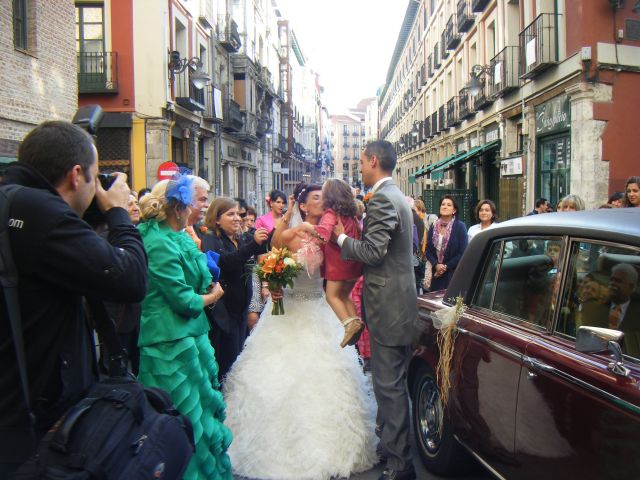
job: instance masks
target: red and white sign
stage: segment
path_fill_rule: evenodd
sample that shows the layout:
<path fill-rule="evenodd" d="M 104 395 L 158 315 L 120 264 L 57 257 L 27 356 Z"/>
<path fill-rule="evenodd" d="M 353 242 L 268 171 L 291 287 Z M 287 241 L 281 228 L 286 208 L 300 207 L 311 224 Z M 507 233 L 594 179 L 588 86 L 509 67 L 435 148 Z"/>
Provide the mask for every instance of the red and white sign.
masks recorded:
<path fill-rule="evenodd" d="M 173 178 L 175 174 L 179 173 L 179 168 L 177 164 L 169 161 L 170 162 L 165 162 L 160 165 L 157 172 L 157 177 L 159 181 L 164 180 L 168 180 Z"/>

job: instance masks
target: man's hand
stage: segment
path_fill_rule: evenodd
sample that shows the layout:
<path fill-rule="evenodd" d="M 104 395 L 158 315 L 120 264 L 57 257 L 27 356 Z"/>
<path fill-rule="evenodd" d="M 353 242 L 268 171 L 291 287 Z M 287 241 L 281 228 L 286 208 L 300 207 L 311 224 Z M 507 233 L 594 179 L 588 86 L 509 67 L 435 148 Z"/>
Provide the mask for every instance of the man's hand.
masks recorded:
<path fill-rule="evenodd" d="M 259 228 L 255 231 L 254 236 L 254 240 L 258 245 L 262 245 L 267 239 L 269 235 L 268 231 L 264 228 Z"/>
<path fill-rule="evenodd" d="M 114 207 L 120 207 L 126 210 L 128 209 L 128 201 L 130 193 L 130 189 L 126 182 L 127 178 L 126 174 L 119 172 L 111 174 L 116 177 L 116 178 L 109 190 L 104 190 L 97 176 L 95 179 L 96 189 L 95 196 L 98 207 L 102 213 L 104 213 Z"/>
<path fill-rule="evenodd" d="M 333 242 L 337 242 L 338 237 L 345 232 L 344 226 L 342 223 L 340 218 L 338 216 L 338 222 L 334 228 L 333 231 L 331 239 Z"/>

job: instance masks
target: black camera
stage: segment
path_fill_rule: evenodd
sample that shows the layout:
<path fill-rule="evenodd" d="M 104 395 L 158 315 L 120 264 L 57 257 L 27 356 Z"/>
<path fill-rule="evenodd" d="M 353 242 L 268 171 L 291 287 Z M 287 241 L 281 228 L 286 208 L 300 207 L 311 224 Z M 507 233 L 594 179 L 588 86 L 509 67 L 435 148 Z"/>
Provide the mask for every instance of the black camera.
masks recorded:
<path fill-rule="evenodd" d="M 104 190 L 109 190 L 115 181 L 117 177 L 115 175 L 109 174 L 100 173 L 99 175 L 98 173 L 98 178 Z"/>

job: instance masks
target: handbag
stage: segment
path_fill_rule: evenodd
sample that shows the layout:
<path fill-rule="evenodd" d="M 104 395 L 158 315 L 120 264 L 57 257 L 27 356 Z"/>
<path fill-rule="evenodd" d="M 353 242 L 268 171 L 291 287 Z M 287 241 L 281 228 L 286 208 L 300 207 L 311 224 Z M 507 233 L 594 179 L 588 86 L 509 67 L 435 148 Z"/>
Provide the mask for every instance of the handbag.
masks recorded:
<path fill-rule="evenodd" d="M 9 185 L 0 189 L 0 238 L 0 282 L 5 300 L 15 349 L 22 390 L 30 421 L 30 432 L 35 453 L 12 477 L 17 480 L 37 479 L 46 480 L 121 480 L 137 478 L 181 478 L 194 451 L 193 431 L 189 419 L 175 410 L 167 393 L 159 389 L 145 388 L 126 371 L 126 354 L 119 343 L 114 326 L 101 301 L 87 299 L 93 310 L 97 330 L 111 354 L 108 362 L 109 377 L 91 387 L 87 395 L 64 414 L 36 446 L 35 421 L 29 390 L 18 291 L 18 274 L 13 258 L 7 226 L 11 201 L 21 186 Z"/>

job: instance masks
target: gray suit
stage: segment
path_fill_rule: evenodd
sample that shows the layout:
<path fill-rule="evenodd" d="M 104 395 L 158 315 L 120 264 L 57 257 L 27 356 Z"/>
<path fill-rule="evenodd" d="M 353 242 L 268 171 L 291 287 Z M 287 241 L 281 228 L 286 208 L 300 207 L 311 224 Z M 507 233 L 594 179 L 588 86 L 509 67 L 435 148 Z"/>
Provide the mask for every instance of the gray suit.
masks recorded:
<path fill-rule="evenodd" d="M 411 463 L 409 436 L 409 402 L 406 381 L 406 368 L 417 312 L 417 303 L 412 255 L 412 214 L 404 196 L 392 180 L 388 180 L 381 185 L 368 202 L 362 241 L 346 238 L 343 243 L 341 252 L 344 259 L 358 260 L 364 263 L 363 311 L 370 334 L 372 356 L 371 360 L 373 385 L 378 405 L 378 425 L 381 429 L 381 442 L 388 455 L 388 467 L 398 470 L 405 470 Z"/>

